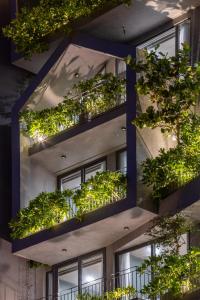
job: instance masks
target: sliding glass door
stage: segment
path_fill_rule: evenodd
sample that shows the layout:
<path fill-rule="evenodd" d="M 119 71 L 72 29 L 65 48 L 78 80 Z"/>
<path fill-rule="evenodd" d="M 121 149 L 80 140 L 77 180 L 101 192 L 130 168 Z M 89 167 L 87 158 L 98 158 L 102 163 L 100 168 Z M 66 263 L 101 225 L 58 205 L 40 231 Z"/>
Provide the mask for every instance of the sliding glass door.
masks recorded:
<path fill-rule="evenodd" d="M 72 263 L 67 264 L 57 269 L 58 283 L 58 294 L 60 300 L 75 300 L 79 294 L 98 296 L 102 295 L 104 288 L 104 282 L 103 278 L 104 276 L 103 253 L 99 252 L 95 254 L 90 256 L 86 256 L 82 258 L 79 258 Z"/>

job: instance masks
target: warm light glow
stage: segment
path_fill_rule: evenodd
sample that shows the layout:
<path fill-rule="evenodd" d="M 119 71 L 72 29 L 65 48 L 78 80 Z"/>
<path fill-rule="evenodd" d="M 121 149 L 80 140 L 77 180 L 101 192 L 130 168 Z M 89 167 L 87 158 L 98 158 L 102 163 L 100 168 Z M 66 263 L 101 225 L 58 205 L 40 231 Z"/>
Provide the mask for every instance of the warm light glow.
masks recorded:
<path fill-rule="evenodd" d="M 94 277 L 90 275 L 87 275 L 85 279 L 87 283 L 90 282 L 94 281 Z"/>
<path fill-rule="evenodd" d="M 173 141 L 177 141 L 177 139 L 176 135 L 172 135 L 172 139 Z"/>

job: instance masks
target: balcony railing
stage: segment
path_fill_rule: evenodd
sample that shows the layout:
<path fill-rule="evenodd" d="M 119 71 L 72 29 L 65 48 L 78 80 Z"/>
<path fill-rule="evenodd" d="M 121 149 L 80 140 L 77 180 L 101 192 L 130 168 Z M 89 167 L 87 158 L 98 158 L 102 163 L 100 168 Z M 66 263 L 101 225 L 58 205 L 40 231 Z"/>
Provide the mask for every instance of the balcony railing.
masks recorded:
<path fill-rule="evenodd" d="M 122 292 L 122 290 L 127 291 L 122 293 L 119 299 L 124 300 L 128 300 L 137 299 L 148 300 L 149 298 L 145 295 L 140 292 L 146 284 L 150 283 L 151 277 L 151 272 L 145 272 L 144 274 L 140 274 L 137 270 L 137 267 L 133 267 L 133 268 L 125 270 L 116 274 L 112 275 L 109 279 L 103 278 L 97 279 L 94 281 L 83 284 L 80 286 L 73 287 L 69 289 L 61 291 L 56 295 L 48 295 L 45 297 L 36 300 L 101 300 L 105 299 L 109 300 L 109 293 L 115 291 L 120 288 Z M 136 292 L 131 292 L 132 287 Z"/>
<path fill-rule="evenodd" d="M 60 133 L 60 132 L 68 130 L 76 126 L 84 123 L 89 122 L 93 119 L 120 106 L 126 102 L 126 95 L 125 91 L 122 93 L 118 93 L 115 91 L 112 96 L 104 94 L 105 93 L 100 90 L 107 84 L 107 80 L 100 80 L 91 90 L 83 93 L 79 93 L 74 96 L 66 96 L 69 97 L 55 107 L 51 108 L 47 108 L 41 111 L 28 110 L 24 110 L 21 114 L 21 124 L 20 124 L 22 132 L 30 138 L 30 146 L 34 145 L 34 144 L 39 142 L 43 142 L 50 137 Z"/>

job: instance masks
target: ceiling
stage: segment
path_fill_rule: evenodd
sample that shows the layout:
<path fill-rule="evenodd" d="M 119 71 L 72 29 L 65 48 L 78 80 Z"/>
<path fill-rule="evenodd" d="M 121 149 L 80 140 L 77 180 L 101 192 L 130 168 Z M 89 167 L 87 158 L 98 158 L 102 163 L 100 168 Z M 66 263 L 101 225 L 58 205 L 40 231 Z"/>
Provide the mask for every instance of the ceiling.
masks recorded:
<path fill-rule="evenodd" d="M 126 126 L 126 118 L 125 114 L 120 116 L 98 126 L 93 128 L 53 146 L 36 153 L 31 156 L 31 160 L 41 165 L 49 171 L 57 174 L 62 173 L 66 170 L 73 169 L 81 164 L 82 165 L 100 158 L 108 154 L 118 150 L 126 145 L 126 131 L 122 130 L 123 127 Z M 61 157 L 65 154 L 66 159 Z"/>
<path fill-rule="evenodd" d="M 157 28 L 162 25 L 174 19 L 179 17 L 200 4 L 200 0 L 132 0 L 131 6 L 127 6 L 123 5 L 117 7 L 103 15 L 97 18 L 82 28 L 83 31 L 93 35 L 97 37 L 120 42 L 129 42 L 150 31 Z"/>
<path fill-rule="evenodd" d="M 68 95 L 70 93 L 69 97 L 73 97 L 72 89 L 73 85 L 78 83 L 79 81 L 91 78 L 99 72 L 109 59 L 110 60 L 112 59 L 104 54 L 91 50 L 81 47 L 70 45 L 63 53 L 58 60 L 53 66 L 36 89 L 28 100 L 26 105 L 32 109 L 39 110 L 56 105 L 60 102 L 63 101 L 63 97 Z"/>

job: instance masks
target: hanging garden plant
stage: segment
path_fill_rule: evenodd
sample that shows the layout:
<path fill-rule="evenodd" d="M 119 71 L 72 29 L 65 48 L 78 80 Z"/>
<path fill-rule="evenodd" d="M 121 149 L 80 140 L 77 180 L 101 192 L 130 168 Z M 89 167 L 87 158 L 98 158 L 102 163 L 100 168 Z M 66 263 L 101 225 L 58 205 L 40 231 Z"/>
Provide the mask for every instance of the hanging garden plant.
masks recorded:
<path fill-rule="evenodd" d="M 121 79 L 115 76 L 111 73 L 106 74 L 98 74 L 92 79 L 81 81 L 72 88 L 78 97 L 72 99 L 67 96 L 64 97 L 64 101 L 54 107 L 48 108 L 38 111 L 26 109 L 20 113 L 20 121 L 23 134 L 24 133 L 36 141 L 39 141 L 56 134 L 62 131 L 70 128 L 79 123 L 80 120 L 86 117 L 90 119 L 121 104 L 125 99 L 125 79 Z"/>
<path fill-rule="evenodd" d="M 113 0 L 109 1 L 103 0 L 81 0 L 83 1 L 75 0 L 40 0 L 39 3 L 31 8 L 27 6 L 21 8 L 15 19 L 13 19 L 9 25 L 2 30 L 5 36 L 11 39 L 16 46 L 16 50 L 24 55 L 25 57 L 30 58 L 35 53 L 40 53 L 48 49 L 48 38 L 49 38 L 59 32 L 64 34 L 68 34 L 72 31 L 74 23 L 83 18 L 87 18 L 108 7 L 110 8 L 123 3 L 130 4 L 130 0 Z"/>
<path fill-rule="evenodd" d="M 200 63 L 193 66 L 189 64 L 190 48 L 185 43 L 182 50 L 179 50 L 176 56 L 170 57 L 156 50 L 149 52 L 144 49 L 144 60 L 140 61 L 136 61 L 129 57 L 127 59 L 127 63 L 138 73 L 140 73 L 140 77 L 137 82 L 136 87 L 138 95 L 146 96 L 151 105 L 147 107 L 146 111 L 139 114 L 133 122 L 137 127 L 142 129 L 146 127 L 153 129 L 160 128 L 162 134 L 173 136 L 176 141 L 176 146 L 167 150 L 161 148 L 158 156 L 154 158 L 149 158 L 142 163 L 143 177 L 143 183 L 152 187 L 153 191 L 152 195 L 153 199 L 159 201 L 181 186 L 193 179 L 200 174 L 200 117 L 194 113 L 194 108 L 198 102 L 198 98 L 200 94 Z"/>
<path fill-rule="evenodd" d="M 86 182 L 81 184 L 81 189 L 76 191 L 73 197 L 73 200 L 77 208 L 77 217 L 81 219 L 86 213 L 90 212 L 114 202 L 124 199 L 126 196 L 126 176 L 119 172 L 107 171 L 102 172 L 98 172 L 95 176 L 91 178 Z"/>
<path fill-rule="evenodd" d="M 119 172 L 107 171 L 97 174 L 81 185 L 81 189 L 74 191 L 70 190 L 51 192 L 44 192 L 39 194 L 36 198 L 29 202 L 28 207 L 21 209 L 18 214 L 17 217 L 10 222 L 10 227 L 12 231 L 11 236 L 14 239 L 21 239 L 42 230 L 50 228 L 60 223 L 68 220 L 72 218 L 76 218 L 80 221 L 86 213 L 90 212 L 117 201 L 126 198 L 126 176 Z M 74 206 L 77 209 L 74 211 Z"/>
<path fill-rule="evenodd" d="M 65 199 L 72 196 L 72 191 L 68 190 L 62 191 L 64 192 L 59 191 L 53 192 L 43 192 L 38 195 L 34 200 L 30 201 L 29 206 L 20 210 L 16 218 L 10 222 L 10 227 L 12 231 L 11 236 L 14 239 L 18 238 L 19 239 L 23 238 L 27 236 L 35 233 L 42 230 L 50 228 L 59 223 L 69 219 L 71 214 L 71 208 Z"/>

